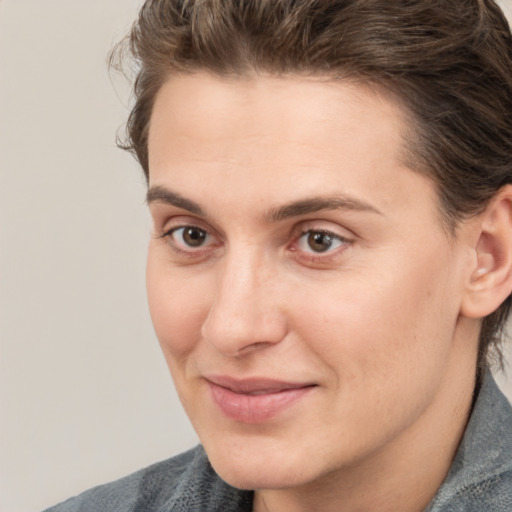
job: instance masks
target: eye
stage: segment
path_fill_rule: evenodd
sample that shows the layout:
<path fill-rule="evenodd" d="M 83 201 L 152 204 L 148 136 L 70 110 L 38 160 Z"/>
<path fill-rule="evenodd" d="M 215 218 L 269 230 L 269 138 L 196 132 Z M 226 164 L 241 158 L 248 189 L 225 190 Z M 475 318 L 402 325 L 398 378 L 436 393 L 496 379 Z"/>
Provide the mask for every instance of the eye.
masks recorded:
<path fill-rule="evenodd" d="M 185 250 L 199 248 L 211 244 L 213 237 L 206 230 L 195 226 L 192 225 L 186 226 L 175 227 L 163 234 L 162 238 L 167 238 L 170 244 L 179 250 Z"/>
<path fill-rule="evenodd" d="M 173 231 L 173 236 L 179 239 L 183 243 L 191 247 L 199 247 L 203 245 L 208 238 L 208 234 L 205 230 L 198 228 L 194 226 L 179 228 Z"/>
<path fill-rule="evenodd" d="M 331 251 L 341 246 L 348 241 L 333 233 L 326 231 L 310 230 L 305 232 L 299 237 L 297 245 L 299 249 L 306 252 L 323 253 Z"/>

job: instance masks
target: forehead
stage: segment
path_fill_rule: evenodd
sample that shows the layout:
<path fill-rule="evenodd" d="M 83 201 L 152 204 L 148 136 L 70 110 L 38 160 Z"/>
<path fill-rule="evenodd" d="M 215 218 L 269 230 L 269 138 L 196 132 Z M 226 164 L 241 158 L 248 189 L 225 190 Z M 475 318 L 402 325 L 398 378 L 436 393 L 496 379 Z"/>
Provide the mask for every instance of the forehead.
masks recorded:
<path fill-rule="evenodd" d="M 149 177 L 151 186 L 171 184 L 187 194 L 191 191 L 210 199 L 212 187 L 232 201 L 229 191 L 236 191 L 237 200 L 245 196 L 248 204 L 254 204 L 260 194 L 260 202 L 280 204 L 307 195 L 339 191 L 356 197 L 369 196 L 379 211 L 390 201 L 395 201 L 403 181 L 422 180 L 418 185 L 424 187 L 426 178 L 410 170 L 405 163 L 404 138 L 409 132 L 404 113 L 399 105 L 383 93 L 353 83 L 334 81 L 326 77 L 285 76 L 281 77 L 261 76 L 231 79 L 215 77 L 205 72 L 189 75 L 177 75 L 167 81 L 157 95 L 149 130 Z"/>
<path fill-rule="evenodd" d="M 215 131 L 221 136 L 226 135 L 238 136 L 241 127 L 245 134 L 261 135 L 263 130 L 270 135 L 280 132 L 282 141 L 289 135 L 310 139 L 320 134 L 321 124 L 329 131 L 335 121 L 339 132 L 348 128 L 355 137 L 354 124 L 375 130 L 382 128 L 383 142 L 396 143 L 396 136 L 404 132 L 405 117 L 397 102 L 393 102 L 391 96 L 377 89 L 348 82 L 336 81 L 326 76 L 305 77 L 297 75 L 221 78 L 205 72 L 198 72 L 187 75 L 177 74 L 165 82 L 157 95 L 151 119 L 149 140 L 150 148 L 156 141 L 153 135 L 162 123 L 173 119 L 182 136 L 210 139 Z M 358 130 L 357 135 L 362 137 L 369 130 Z"/>

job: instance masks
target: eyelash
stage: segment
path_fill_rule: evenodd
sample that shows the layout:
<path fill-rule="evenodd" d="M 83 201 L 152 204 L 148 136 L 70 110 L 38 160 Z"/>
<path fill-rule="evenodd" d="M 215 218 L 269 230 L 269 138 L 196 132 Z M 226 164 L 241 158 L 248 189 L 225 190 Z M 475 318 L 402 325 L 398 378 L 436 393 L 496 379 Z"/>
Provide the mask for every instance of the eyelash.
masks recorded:
<path fill-rule="evenodd" d="M 293 236 L 292 242 L 286 248 L 299 259 L 314 262 L 328 262 L 341 254 L 352 242 L 352 240 L 325 229 L 307 229 L 301 228 L 297 235 Z M 199 258 L 214 244 L 202 245 L 195 248 L 184 243 L 178 243 L 174 241 L 173 236 L 181 230 L 191 229 L 203 232 L 206 240 L 214 237 L 208 230 L 197 225 L 191 224 L 181 224 L 183 225 L 174 226 L 157 237 L 164 240 L 174 252 L 181 256 L 193 259 Z M 305 236 L 317 236 L 328 237 L 330 243 L 338 244 L 334 249 L 328 248 L 324 251 L 308 251 L 299 247 L 300 242 Z"/>
<path fill-rule="evenodd" d="M 206 234 L 207 239 L 213 237 L 207 230 L 199 226 L 191 224 L 186 224 L 184 225 L 175 226 L 161 234 L 158 238 L 165 240 L 172 250 L 181 255 L 194 258 L 198 256 L 201 252 L 205 252 L 200 250 L 204 247 L 200 247 L 196 249 L 190 246 L 186 249 L 181 248 L 178 244 L 173 242 L 173 235 L 180 230 L 193 229 L 200 231 Z M 184 246 L 186 244 L 181 244 Z"/>
<path fill-rule="evenodd" d="M 328 261 L 337 256 L 344 251 L 351 242 L 352 241 L 347 238 L 325 229 L 301 229 L 299 236 L 295 237 L 290 250 L 295 253 L 300 252 L 308 255 L 305 257 L 313 261 Z M 329 247 L 324 251 L 316 251 L 297 248 L 302 240 L 307 236 L 308 238 L 312 236 L 319 236 L 328 238 L 329 243 L 339 244 L 333 248 Z M 309 240 L 305 242 L 308 245 Z M 308 247 L 312 250 L 311 246 Z"/>

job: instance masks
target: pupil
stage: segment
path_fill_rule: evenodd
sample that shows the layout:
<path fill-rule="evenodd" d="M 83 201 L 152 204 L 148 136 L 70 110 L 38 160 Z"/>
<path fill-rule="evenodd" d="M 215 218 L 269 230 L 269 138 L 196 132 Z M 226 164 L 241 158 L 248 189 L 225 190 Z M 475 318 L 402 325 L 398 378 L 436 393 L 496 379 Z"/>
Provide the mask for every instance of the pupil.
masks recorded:
<path fill-rule="evenodd" d="M 328 234 L 324 233 L 315 232 L 309 234 L 308 239 L 308 243 L 311 248 L 316 252 L 325 252 L 331 247 L 332 243 L 332 236 Z"/>
<path fill-rule="evenodd" d="M 201 245 L 204 241 L 206 237 L 206 232 L 197 228 L 187 228 L 184 232 L 183 237 L 185 242 L 190 246 L 196 247 Z"/>

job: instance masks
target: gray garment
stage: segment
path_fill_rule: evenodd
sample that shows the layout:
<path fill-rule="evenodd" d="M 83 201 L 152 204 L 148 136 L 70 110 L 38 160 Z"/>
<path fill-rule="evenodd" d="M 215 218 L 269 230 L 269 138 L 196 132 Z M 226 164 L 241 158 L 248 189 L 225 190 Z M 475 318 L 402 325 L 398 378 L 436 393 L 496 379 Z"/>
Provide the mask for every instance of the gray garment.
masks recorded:
<path fill-rule="evenodd" d="M 192 512 L 252 512 L 252 492 L 235 489 L 220 479 L 213 470 L 202 447 L 198 446 L 194 449 L 162 462 L 153 465 L 117 481 L 94 488 L 45 511 L 46 512 Z"/>
<path fill-rule="evenodd" d="M 443 483 L 425 512 L 512 512 L 512 407 L 497 386 L 492 376 L 488 372 L 484 377 L 482 385 L 469 422 L 449 472 Z"/>
<path fill-rule="evenodd" d="M 115 482 L 95 488 L 50 509 L 45 512 L 251 512 L 253 493 L 236 489 L 223 482 L 216 474 L 209 463 L 204 450 L 200 446 L 178 456 L 156 464 Z M 512 512 L 512 408 L 495 383 L 491 375 L 486 374 L 463 439 L 447 477 L 425 512 Z"/>

